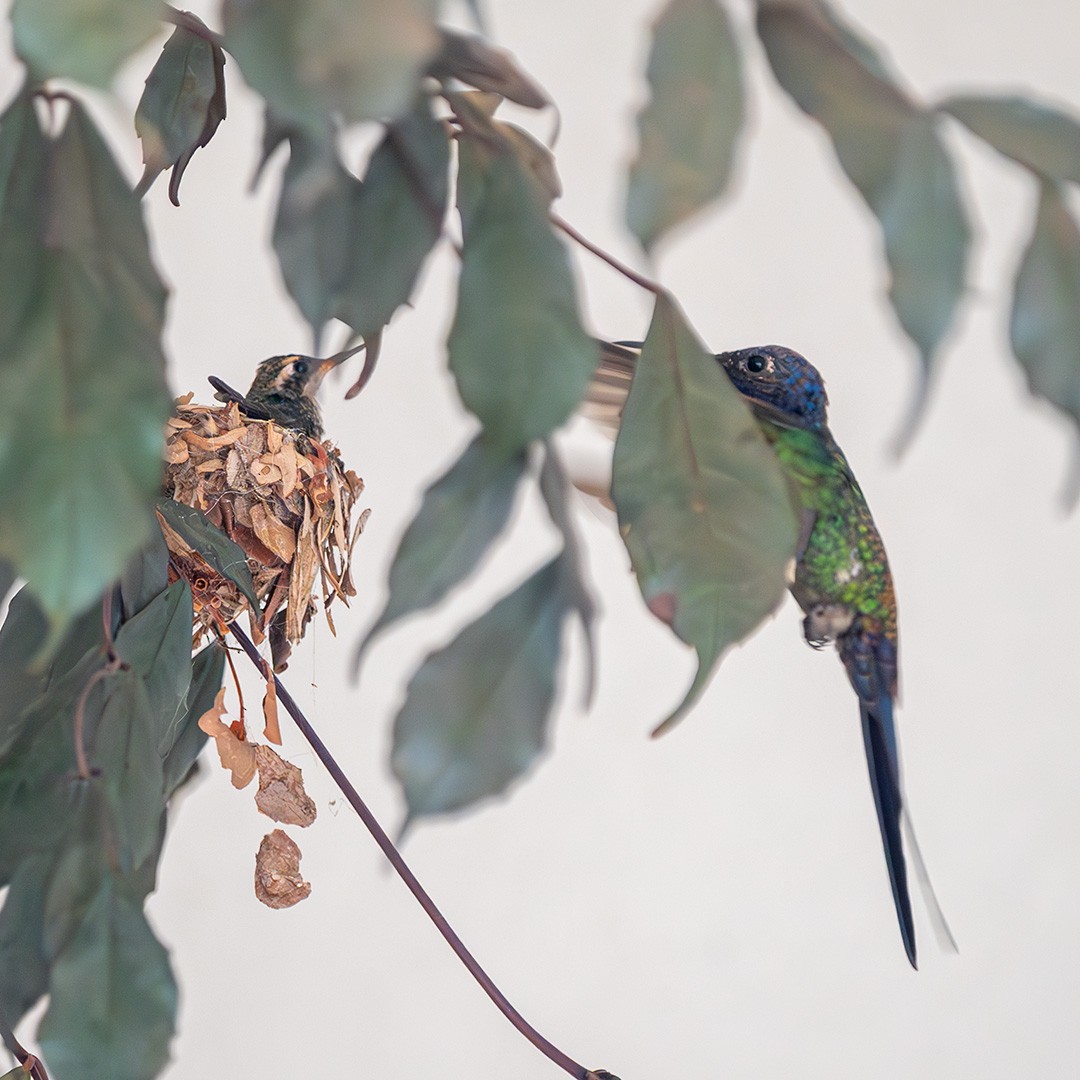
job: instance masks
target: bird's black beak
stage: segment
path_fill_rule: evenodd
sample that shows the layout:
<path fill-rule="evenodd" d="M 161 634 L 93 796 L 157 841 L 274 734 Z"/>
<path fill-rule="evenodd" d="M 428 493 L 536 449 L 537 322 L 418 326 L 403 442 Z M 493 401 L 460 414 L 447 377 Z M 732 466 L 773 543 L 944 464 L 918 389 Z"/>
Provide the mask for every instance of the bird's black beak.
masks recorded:
<path fill-rule="evenodd" d="M 314 397 L 324 377 L 329 371 L 366 348 L 366 342 L 335 354 L 325 359 L 316 361 L 316 368 L 304 388 L 304 395 Z"/>

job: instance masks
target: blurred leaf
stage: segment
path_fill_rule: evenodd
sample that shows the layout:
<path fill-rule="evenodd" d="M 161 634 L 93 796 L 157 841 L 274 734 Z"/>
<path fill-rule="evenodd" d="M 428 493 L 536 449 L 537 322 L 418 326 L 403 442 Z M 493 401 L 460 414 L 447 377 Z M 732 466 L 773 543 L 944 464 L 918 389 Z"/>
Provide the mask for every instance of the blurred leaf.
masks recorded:
<path fill-rule="evenodd" d="M 317 341 L 324 325 L 341 308 L 356 240 L 354 224 L 361 187 L 360 181 L 342 166 L 331 140 L 314 140 L 302 135 L 290 137 L 290 157 L 284 173 L 272 238 L 287 289 L 313 330 Z"/>
<path fill-rule="evenodd" d="M 945 99 L 938 108 L 949 113 L 1001 153 L 1051 180 L 1080 182 L 1080 122 L 1062 111 L 1021 97 L 958 96 Z"/>
<path fill-rule="evenodd" d="M 529 768 L 544 746 L 554 690 L 564 608 L 559 583 L 558 560 L 553 560 L 466 628 L 446 647 L 429 655 L 409 683 L 406 700 L 395 721 L 392 766 L 406 796 L 409 820 L 459 809 L 500 792 Z"/>
<path fill-rule="evenodd" d="M 131 557 L 121 576 L 119 586 L 123 617 L 130 618 L 142 610 L 168 587 L 168 550 L 160 529 L 153 529 L 147 543 Z"/>
<path fill-rule="evenodd" d="M 0 913 L 0 1014 L 12 1028 L 17 1026 L 22 1017 L 48 990 L 48 964 L 43 945 L 44 923 L 44 897 L 47 878 L 51 868 L 51 860 L 42 854 L 24 860 L 13 878 Z"/>
<path fill-rule="evenodd" d="M 225 649 L 215 643 L 202 650 L 194 659 L 184 719 L 174 730 L 175 740 L 171 746 L 165 748 L 164 773 L 165 794 L 168 799 L 187 777 L 208 738 L 198 725 L 198 720 L 211 706 L 222 683 L 226 658 Z"/>
<path fill-rule="evenodd" d="M 246 81 L 263 96 L 276 116 L 322 138 L 331 132 L 330 115 L 340 112 L 346 121 L 395 118 L 407 112 L 415 99 L 423 72 L 441 44 L 433 21 L 438 5 L 436 0 L 373 0 L 359 5 L 349 0 L 312 0 L 300 5 L 291 0 L 224 0 L 221 13 L 227 48 L 239 64 Z"/>
<path fill-rule="evenodd" d="M 785 568 L 794 553 L 799 530 L 782 469 L 750 413 L 714 358 L 706 352 L 669 297 L 659 297 L 652 324 L 637 365 L 614 454 L 612 491 L 620 526 L 643 596 L 651 611 L 697 652 L 699 669 L 682 703 L 660 727 L 669 727 L 693 705 L 725 649 L 748 636 L 778 605 L 785 590 Z"/>
<path fill-rule="evenodd" d="M 160 4 L 155 0 L 15 0 L 11 13 L 15 52 L 26 62 L 37 81 L 52 76 L 64 77 L 106 88 L 123 60 L 149 40 L 159 30 Z"/>
<path fill-rule="evenodd" d="M 532 109 L 540 109 L 551 103 L 543 89 L 519 67 L 514 57 L 506 50 L 493 46 L 481 38 L 440 28 L 441 47 L 428 69 L 430 75 L 440 80 L 455 79 L 486 92 L 496 93 L 508 100 Z"/>
<path fill-rule="evenodd" d="M 1040 198 L 1032 235 L 1016 275 L 1010 330 L 1013 350 L 1026 374 L 1031 391 L 1052 403 L 1080 424 L 1080 230 L 1068 210 L 1056 185 L 1046 181 L 1041 185 Z"/>
<path fill-rule="evenodd" d="M 581 547 L 572 519 L 569 501 L 573 494 L 572 487 L 551 441 L 545 442 L 544 457 L 539 477 L 539 488 L 551 518 L 563 539 L 563 553 L 560 562 L 560 585 L 567 604 L 579 617 L 586 644 L 586 671 L 584 697 L 584 706 L 588 709 L 594 697 L 597 665 L 594 626 L 597 613 L 595 602 L 589 590 Z"/>
<path fill-rule="evenodd" d="M 177 502 L 169 498 L 162 497 L 157 500 L 157 510 L 166 523 L 187 544 L 201 556 L 212 569 L 234 583 L 256 611 L 259 607 L 246 555 L 242 549 L 208 520 L 199 510 Z"/>
<path fill-rule="evenodd" d="M 882 224 L 892 280 L 889 295 L 904 330 L 919 348 L 926 368 L 951 321 L 962 292 L 970 233 L 950 160 L 934 124 L 934 116 L 914 104 L 889 77 L 885 65 L 870 45 L 858 38 L 825 4 L 810 0 L 758 0 L 757 28 L 777 80 L 803 110 L 823 125 L 832 140 L 841 165 Z"/>
<path fill-rule="evenodd" d="M 14 569 L 8 560 L 0 559 L 0 606 L 7 597 L 16 579 Z"/>
<path fill-rule="evenodd" d="M 121 626 L 115 640 L 116 653 L 143 681 L 155 736 L 155 744 L 164 751 L 175 741 L 177 725 L 183 715 L 192 674 L 191 655 L 192 629 L 192 596 L 187 582 L 179 579 L 141 611 Z"/>
<path fill-rule="evenodd" d="M 463 216 L 465 232 L 457 308 L 449 340 L 449 362 L 464 404 L 481 419 L 486 436 L 497 453 L 510 454 L 519 451 L 533 439 L 542 437 L 566 420 L 584 394 L 597 360 L 595 345 L 581 327 L 574 281 L 565 249 L 553 233 L 545 210 L 518 161 L 510 153 L 500 153 L 486 166 L 465 141 L 459 156 L 459 192 L 464 188 L 480 195 L 474 212 Z"/>
<path fill-rule="evenodd" d="M 0 161 L 15 160 L 0 201 L 0 292 L 6 297 L 0 313 L 0 425 L 9 435 L 0 446 L 0 554 L 10 559 L 58 626 L 93 602 L 118 575 L 149 532 L 151 504 L 161 477 L 162 424 L 171 411 L 160 344 L 165 292 L 151 262 L 139 206 L 86 113 L 74 102 L 64 129 L 56 140 L 43 137 L 29 101 L 18 98 L 0 122 Z"/>
<path fill-rule="evenodd" d="M 107 676 L 91 691 L 86 707 L 87 755 L 92 767 L 100 773 L 99 780 L 108 798 L 116 834 L 113 842 L 118 849 L 121 871 L 128 873 L 145 859 L 156 843 L 158 822 L 164 802 L 163 760 L 158 752 L 158 732 L 152 716 L 145 683 L 133 671 L 121 670 Z"/>
<path fill-rule="evenodd" d="M 423 98 L 412 111 L 390 126 L 372 157 L 354 205 L 354 214 L 348 239 L 351 257 L 341 297 L 333 313 L 367 340 L 387 324 L 397 308 L 409 301 L 424 262 L 440 234 L 446 212 L 448 197 L 449 142 L 444 123 L 432 115 L 430 103 Z"/>
<path fill-rule="evenodd" d="M 135 192 L 141 196 L 163 170 L 173 166 L 174 173 L 169 196 L 177 206 L 180 179 L 195 150 L 208 144 L 226 114 L 224 70 L 225 56 L 221 47 L 183 27 L 177 27 L 164 46 L 162 53 L 147 79 L 135 116 L 135 127 L 143 145 L 144 173 Z"/>
<path fill-rule="evenodd" d="M 651 98 L 638 116 L 640 147 L 630 170 L 626 210 L 626 221 L 645 249 L 650 250 L 662 234 L 691 216 L 725 191 L 730 179 L 736 141 L 745 116 L 739 47 L 725 9 L 714 0 L 669 0 L 653 27 L 653 39 L 647 72 Z"/>
<path fill-rule="evenodd" d="M 64 677 L 90 650 L 99 649 L 102 633 L 100 613 L 92 609 L 74 621 L 47 663 L 36 663 L 48 631 L 47 619 L 29 590 L 24 587 L 12 598 L 0 632 L 0 686 L 4 687 L 0 700 L 0 761 L 8 753 L 31 718 L 31 711 L 48 692 L 54 692 L 63 685 Z"/>
<path fill-rule="evenodd" d="M 385 607 L 365 637 L 357 653 L 357 667 L 373 639 L 390 624 L 411 613 L 434 606 L 473 571 L 507 522 L 526 460 L 521 452 L 508 458 L 493 452 L 482 436 L 477 436 L 450 469 L 426 490 L 420 508 L 401 539 L 389 576 L 389 594 Z"/>
<path fill-rule="evenodd" d="M 903 327 L 920 348 L 927 374 L 932 353 L 947 331 L 965 287 L 965 273 L 971 233 L 958 190 L 954 170 L 931 116 L 918 116 L 903 129 L 890 181 L 872 205 L 882 225 L 887 260 L 891 270 L 889 297 Z M 927 383 L 924 377 L 921 393 L 916 398 L 909 424 L 899 437 L 904 441 L 921 411 Z"/>
<path fill-rule="evenodd" d="M 176 987 L 166 952 L 150 930 L 139 904 L 122 893 L 112 876 L 104 875 L 79 925 L 55 959 L 50 984 L 49 1006 L 39 1029 L 39 1039 L 50 1068 L 60 1080 L 68 1076 L 88 1080 L 151 1080 L 167 1062 L 177 1003 Z"/>

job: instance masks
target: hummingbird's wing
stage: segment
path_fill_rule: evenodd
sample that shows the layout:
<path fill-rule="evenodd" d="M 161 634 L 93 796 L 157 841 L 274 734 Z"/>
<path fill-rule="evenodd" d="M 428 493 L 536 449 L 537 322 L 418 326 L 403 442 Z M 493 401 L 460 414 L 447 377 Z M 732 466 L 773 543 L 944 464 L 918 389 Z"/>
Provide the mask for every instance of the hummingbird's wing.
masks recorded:
<path fill-rule="evenodd" d="M 598 425 L 605 434 L 614 439 L 618 434 L 624 408 L 630 389 L 641 344 L 637 342 L 610 342 L 598 339 L 597 344 L 600 350 L 600 360 L 580 409 L 581 414 Z"/>

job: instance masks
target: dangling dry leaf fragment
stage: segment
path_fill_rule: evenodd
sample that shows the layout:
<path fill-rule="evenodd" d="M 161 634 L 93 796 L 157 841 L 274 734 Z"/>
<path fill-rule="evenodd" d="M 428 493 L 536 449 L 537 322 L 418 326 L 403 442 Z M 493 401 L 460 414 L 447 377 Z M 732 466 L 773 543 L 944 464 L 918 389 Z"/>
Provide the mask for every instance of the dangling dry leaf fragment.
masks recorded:
<path fill-rule="evenodd" d="M 257 853 L 254 884 L 257 899 L 267 906 L 276 909 L 291 907 L 308 897 L 312 886 L 301 877 L 299 869 L 301 853 L 296 843 L 279 828 L 264 836 Z"/>
<path fill-rule="evenodd" d="M 276 683 L 271 673 L 267 681 L 266 693 L 263 699 L 263 709 L 265 722 L 264 737 L 270 742 L 280 746 L 282 742 L 278 716 Z"/>
<path fill-rule="evenodd" d="M 198 723 L 201 730 L 214 739 L 222 766 L 231 772 L 232 785 L 238 789 L 246 787 L 254 777 L 257 769 L 255 749 L 252 744 L 238 738 L 231 728 L 224 724 L 221 719 L 224 712 L 224 702 L 225 687 L 217 693 L 213 706 L 201 716 Z"/>
<path fill-rule="evenodd" d="M 259 786 L 255 798 L 256 804 L 261 813 L 282 824 L 306 827 L 313 823 L 317 814 L 315 803 L 304 790 L 301 770 L 293 764 L 284 761 L 271 747 L 261 744 L 254 746 L 254 756 L 259 775 Z"/>

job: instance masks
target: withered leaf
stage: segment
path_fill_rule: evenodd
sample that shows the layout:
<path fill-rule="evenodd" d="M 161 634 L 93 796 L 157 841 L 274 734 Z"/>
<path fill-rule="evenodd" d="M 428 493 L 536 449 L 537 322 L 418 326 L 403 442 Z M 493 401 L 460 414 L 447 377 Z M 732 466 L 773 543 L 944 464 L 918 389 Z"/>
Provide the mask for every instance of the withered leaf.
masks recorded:
<path fill-rule="evenodd" d="M 275 680 L 272 676 L 267 679 L 267 686 L 263 701 L 263 708 L 265 723 L 263 735 L 268 741 L 280 746 L 282 742 L 281 738 L 278 714 L 276 684 Z"/>
<path fill-rule="evenodd" d="M 263 838 L 256 857 L 255 880 L 255 893 L 260 902 L 274 909 L 291 907 L 308 897 L 312 886 L 301 877 L 299 869 L 301 854 L 295 842 L 280 829 L 275 829 Z"/>
<path fill-rule="evenodd" d="M 261 813 L 283 824 L 307 827 L 313 823 L 317 815 L 315 803 L 307 794 L 303 786 L 302 772 L 297 766 L 285 761 L 269 746 L 259 744 L 254 747 L 255 762 L 259 773 L 259 786 L 255 798 L 256 804 Z"/>
<path fill-rule="evenodd" d="M 254 777 L 257 769 L 255 747 L 251 744 L 239 739 L 231 729 L 222 722 L 221 717 L 224 712 L 224 701 L 225 687 L 218 692 L 212 707 L 199 718 L 198 727 L 209 736 L 214 739 L 222 766 L 230 771 L 233 785 L 238 789 L 246 787 Z"/>

